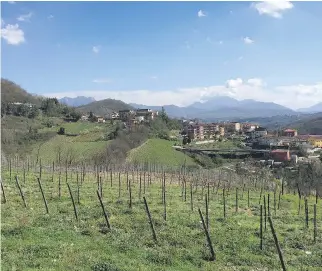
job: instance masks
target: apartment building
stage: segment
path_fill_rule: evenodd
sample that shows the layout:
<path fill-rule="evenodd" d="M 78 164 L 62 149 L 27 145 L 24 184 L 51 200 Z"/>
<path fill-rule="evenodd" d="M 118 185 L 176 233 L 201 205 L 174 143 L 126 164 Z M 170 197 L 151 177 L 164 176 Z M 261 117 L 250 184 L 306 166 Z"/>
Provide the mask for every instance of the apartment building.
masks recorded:
<path fill-rule="evenodd" d="M 189 125 L 188 128 L 188 137 L 193 140 L 203 140 L 204 138 L 204 126 L 199 124 L 195 125 Z"/>
<path fill-rule="evenodd" d="M 210 124 L 205 124 L 203 125 L 203 129 L 204 137 L 209 139 L 213 138 L 216 134 L 217 133 L 219 132 L 219 125 L 215 123 L 208 123 Z"/>

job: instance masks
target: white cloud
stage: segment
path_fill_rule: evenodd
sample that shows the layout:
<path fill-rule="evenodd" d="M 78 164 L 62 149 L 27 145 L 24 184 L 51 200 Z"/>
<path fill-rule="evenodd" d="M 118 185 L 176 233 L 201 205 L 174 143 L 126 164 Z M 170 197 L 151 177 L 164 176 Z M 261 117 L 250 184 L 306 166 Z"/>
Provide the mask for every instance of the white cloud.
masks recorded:
<path fill-rule="evenodd" d="M 31 17 L 32 17 L 33 13 L 32 12 L 28 12 L 30 13 L 24 15 L 20 15 L 17 19 L 19 21 L 25 22 L 29 22 Z"/>
<path fill-rule="evenodd" d="M 239 61 L 243 60 L 243 56 L 241 56 L 238 58 L 238 62 Z"/>
<path fill-rule="evenodd" d="M 54 19 L 54 16 L 52 14 L 47 17 L 49 20 Z"/>
<path fill-rule="evenodd" d="M 240 78 L 236 78 L 238 79 L 233 79 L 227 80 L 226 84 L 227 88 L 229 88 L 233 89 L 237 88 L 243 84 L 243 80 Z"/>
<path fill-rule="evenodd" d="M 13 45 L 19 45 L 19 44 L 24 42 L 25 40 L 24 36 L 24 32 L 20 29 L 18 24 L 13 25 L 9 24 L 5 26 L 3 21 L 1 21 L 1 38 L 3 38 L 8 44 Z"/>
<path fill-rule="evenodd" d="M 99 53 L 99 52 L 101 48 L 100 46 L 93 46 L 92 51 L 95 53 Z"/>
<path fill-rule="evenodd" d="M 104 78 L 100 79 L 94 79 L 93 82 L 96 83 L 110 83 L 113 81 L 111 79 L 107 78 Z"/>
<path fill-rule="evenodd" d="M 159 79 L 158 78 L 157 76 L 151 76 L 150 79 L 155 80 Z"/>
<path fill-rule="evenodd" d="M 250 85 L 256 87 L 264 87 L 266 84 L 261 80 L 263 79 L 257 78 L 250 78 L 252 79 L 248 79 L 247 82 Z"/>
<path fill-rule="evenodd" d="M 180 106 L 186 106 L 197 101 L 203 101 L 215 96 L 228 96 L 238 100 L 251 99 L 267 102 L 273 102 L 295 109 L 310 106 L 318 102 L 322 102 L 322 83 L 318 83 L 310 85 L 301 85 L 279 86 L 270 88 L 259 78 L 244 79 L 238 78 L 227 80 L 226 85 L 217 85 L 206 87 L 187 88 L 174 90 L 154 91 L 156 90 L 139 90 L 117 91 L 112 90 L 88 91 L 75 91 L 59 93 L 52 93 L 47 96 L 60 98 L 65 96 L 72 97 L 81 96 L 79 95 L 93 97 L 97 100 L 112 98 L 121 100 L 128 103 L 134 103 L 150 105 L 157 105 L 174 104 Z"/>
<path fill-rule="evenodd" d="M 198 12 L 198 17 L 206 17 L 206 15 L 204 11 L 200 10 Z"/>
<path fill-rule="evenodd" d="M 254 43 L 254 39 L 253 41 L 252 39 L 248 37 L 244 37 L 243 40 L 245 44 L 250 44 Z"/>
<path fill-rule="evenodd" d="M 287 10 L 291 9 L 295 6 L 289 1 L 282 0 L 276 1 L 277 0 L 273 1 L 265 1 L 251 4 L 251 7 L 256 9 L 259 13 L 261 15 L 265 14 L 272 17 L 277 18 L 282 18 L 282 13 L 286 11 Z"/>

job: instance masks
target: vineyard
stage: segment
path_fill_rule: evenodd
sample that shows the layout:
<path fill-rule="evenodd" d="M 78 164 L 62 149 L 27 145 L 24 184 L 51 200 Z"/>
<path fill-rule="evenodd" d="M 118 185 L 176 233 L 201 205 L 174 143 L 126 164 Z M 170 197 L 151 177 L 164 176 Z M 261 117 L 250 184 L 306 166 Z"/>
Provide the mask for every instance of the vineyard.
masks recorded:
<path fill-rule="evenodd" d="M 32 161 L 18 162 L 9 160 L 2 168 L 1 185 L 2 217 L 1 246 L 2 270 L 171 270 L 321 270 L 322 263 L 321 212 L 321 200 L 316 192 L 308 193 L 273 180 L 268 174 L 242 175 L 222 170 L 201 170 L 188 171 L 182 168 L 165 168 L 155 165 L 148 164 L 137 166 L 127 164 L 122 167 L 81 165 L 75 166 L 53 164 L 48 167 Z"/>

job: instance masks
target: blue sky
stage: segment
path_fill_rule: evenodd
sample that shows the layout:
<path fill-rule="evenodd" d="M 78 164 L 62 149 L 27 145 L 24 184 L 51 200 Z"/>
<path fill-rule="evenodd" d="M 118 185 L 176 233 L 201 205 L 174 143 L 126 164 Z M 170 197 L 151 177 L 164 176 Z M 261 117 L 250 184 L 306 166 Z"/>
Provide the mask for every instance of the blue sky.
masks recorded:
<path fill-rule="evenodd" d="M 154 105 L 169 104 L 186 105 L 218 95 L 226 95 L 240 99 L 251 99 L 276 102 L 292 108 L 306 107 L 322 101 L 322 2 L 294 2 L 280 1 L 276 2 L 12 2 L 1 2 L 1 32 L 2 77 L 15 81 L 31 93 L 62 97 L 83 95 L 101 99 L 110 97 L 132 102 Z"/>

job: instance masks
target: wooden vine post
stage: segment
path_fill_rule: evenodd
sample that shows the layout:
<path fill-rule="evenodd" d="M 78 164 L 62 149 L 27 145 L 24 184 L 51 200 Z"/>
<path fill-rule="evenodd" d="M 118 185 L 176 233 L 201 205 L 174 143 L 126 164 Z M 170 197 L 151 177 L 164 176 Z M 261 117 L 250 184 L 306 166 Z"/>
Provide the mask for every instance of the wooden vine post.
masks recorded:
<path fill-rule="evenodd" d="M 208 245 L 210 250 L 211 256 L 210 260 L 213 261 L 217 260 L 216 259 L 215 251 L 214 250 L 209 233 L 206 225 L 201 211 L 199 207 L 198 210 L 202 223 L 203 227 L 207 240 Z"/>
<path fill-rule="evenodd" d="M 152 220 L 151 213 L 150 213 L 148 205 L 145 197 L 143 197 L 145 208 L 149 221 L 149 222 L 151 229 L 154 241 L 157 242 L 157 238 L 154 227 Z"/>

